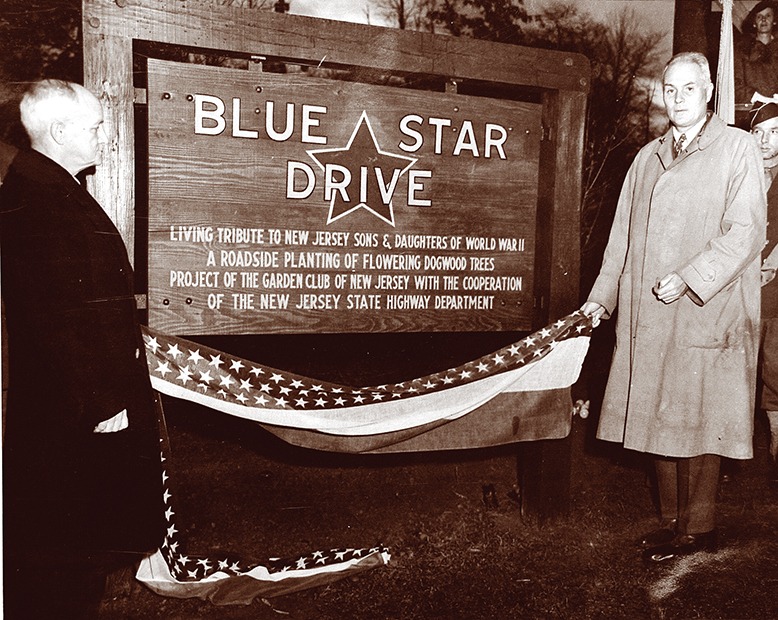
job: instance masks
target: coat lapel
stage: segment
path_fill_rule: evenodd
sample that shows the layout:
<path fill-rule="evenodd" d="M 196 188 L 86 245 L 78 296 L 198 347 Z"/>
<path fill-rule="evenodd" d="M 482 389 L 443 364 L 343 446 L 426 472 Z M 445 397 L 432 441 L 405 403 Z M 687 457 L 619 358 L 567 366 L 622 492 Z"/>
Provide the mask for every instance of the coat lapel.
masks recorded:
<path fill-rule="evenodd" d="M 656 152 L 664 169 L 667 170 L 674 162 L 672 149 L 673 139 L 672 130 L 670 129 L 658 140 Z"/>
<path fill-rule="evenodd" d="M 677 158 L 673 159 L 673 135 L 671 127 L 658 141 L 657 154 L 665 170 L 671 168 L 694 152 L 707 148 L 716 138 L 721 132 L 726 123 L 714 114 L 708 112 L 708 117 L 706 122 L 698 134 Z"/>

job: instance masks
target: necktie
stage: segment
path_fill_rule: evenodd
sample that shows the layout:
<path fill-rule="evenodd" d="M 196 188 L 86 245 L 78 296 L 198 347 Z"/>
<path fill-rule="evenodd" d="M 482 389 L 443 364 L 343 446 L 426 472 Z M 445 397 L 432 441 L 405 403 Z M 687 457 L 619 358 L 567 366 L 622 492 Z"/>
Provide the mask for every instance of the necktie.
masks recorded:
<path fill-rule="evenodd" d="M 686 139 L 685 133 L 682 133 L 674 143 L 673 148 L 674 158 L 678 157 L 679 154 L 683 151 Z"/>

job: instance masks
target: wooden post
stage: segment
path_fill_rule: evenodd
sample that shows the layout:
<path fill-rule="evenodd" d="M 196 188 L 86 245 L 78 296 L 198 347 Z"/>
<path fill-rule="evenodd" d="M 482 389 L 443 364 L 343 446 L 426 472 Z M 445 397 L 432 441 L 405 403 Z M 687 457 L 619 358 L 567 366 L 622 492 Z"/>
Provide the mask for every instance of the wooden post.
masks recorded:
<path fill-rule="evenodd" d="M 536 281 L 542 284 L 536 295 L 536 328 L 546 325 L 550 318 L 562 315 L 578 305 L 580 270 L 580 221 L 582 160 L 584 133 L 583 119 L 586 111 L 586 93 L 571 91 L 549 91 L 543 95 L 543 124 L 546 137 L 541 143 L 540 169 L 545 171 L 540 180 L 537 229 L 544 229 L 546 234 L 537 236 L 548 243 L 536 250 Z M 569 512 L 571 468 L 571 438 L 521 443 L 518 464 L 522 514 L 542 521 L 563 515 Z"/>
<path fill-rule="evenodd" d="M 131 262 L 135 262 L 133 254 L 135 229 L 134 211 L 135 190 L 134 152 L 135 148 L 133 98 L 132 49 L 132 39 L 128 37 L 104 35 L 99 31 L 100 19 L 85 15 L 83 26 L 85 85 L 101 99 L 105 116 L 104 127 L 108 141 L 103 161 L 96 174 L 88 177 L 88 189 L 113 220 L 125 242 Z"/>

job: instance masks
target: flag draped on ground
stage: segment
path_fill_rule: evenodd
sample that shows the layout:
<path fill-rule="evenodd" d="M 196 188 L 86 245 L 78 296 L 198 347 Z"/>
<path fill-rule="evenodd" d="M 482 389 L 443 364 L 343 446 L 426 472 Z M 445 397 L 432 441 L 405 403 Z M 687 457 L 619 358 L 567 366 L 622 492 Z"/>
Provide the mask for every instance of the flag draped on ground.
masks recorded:
<path fill-rule="evenodd" d="M 591 320 L 578 311 L 510 345 L 459 366 L 397 384 L 359 387 L 340 385 L 298 375 L 239 358 L 196 343 L 146 329 L 144 336 L 152 385 L 160 393 L 185 399 L 224 413 L 254 421 L 292 443 L 318 449 L 359 452 L 464 448 L 515 441 L 561 437 L 569 432 L 572 409 L 569 387 L 577 380 L 587 350 L 591 328 Z M 272 596 L 326 583 L 350 573 L 386 563 L 390 559 L 387 548 L 317 550 L 299 557 L 250 563 L 230 557 L 190 557 L 185 554 L 176 529 L 170 492 L 166 490 L 168 534 L 163 547 L 143 562 L 136 577 L 159 594 L 177 597 L 200 597 L 220 604 L 247 603 L 259 596 Z M 480 419 L 480 425 L 467 422 Z"/>
<path fill-rule="evenodd" d="M 177 598 L 200 598 L 218 605 L 249 604 L 257 597 L 272 597 L 326 584 L 361 571 L 384 565 L 391 559 L 388 549 L 381 544 L 368 548 L 352 548 L 318 549 L 292 557 L 280 558 L 271 557 L 261 561 L 248 560 L 236 553 L 221 553 L 210 556 L 192 555 L 187 552 L 185 538 L 177 526 L 178 511 L 171 483 L 170 462 L 170 448 L 163 416 L 160 417 L 161 451 L 163 467 L 163 497 L 165 508 L 166 531 L 163 543 L 155 553 L 142 559 L 135 577 L 157 594 Z"/>

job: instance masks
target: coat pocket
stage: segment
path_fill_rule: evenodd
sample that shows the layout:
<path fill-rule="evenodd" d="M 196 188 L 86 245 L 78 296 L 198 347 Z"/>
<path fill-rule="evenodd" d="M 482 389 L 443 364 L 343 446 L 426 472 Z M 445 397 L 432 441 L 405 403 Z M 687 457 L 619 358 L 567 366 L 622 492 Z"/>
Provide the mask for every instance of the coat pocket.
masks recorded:
<path fill-rule="evenodd" d="M 725 350 L 734 348 L 741 349 L 746 341 L 752 337 L 751 325 L 742 296 L 742 288 L 738 282 L 732 282 L 701 307 L 685 297 L 680 300 L 684 304 L 679 317 L 680 336 L 679 340 L 681 345 L 690 347 Z"/>

